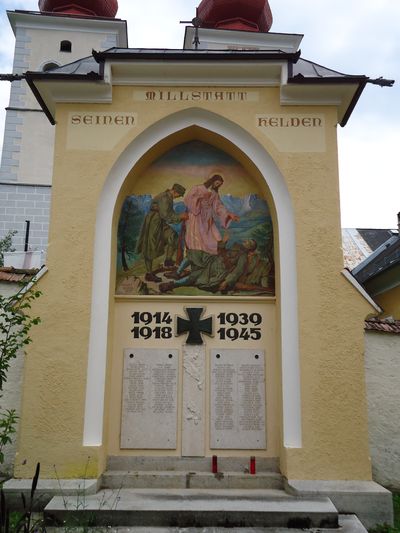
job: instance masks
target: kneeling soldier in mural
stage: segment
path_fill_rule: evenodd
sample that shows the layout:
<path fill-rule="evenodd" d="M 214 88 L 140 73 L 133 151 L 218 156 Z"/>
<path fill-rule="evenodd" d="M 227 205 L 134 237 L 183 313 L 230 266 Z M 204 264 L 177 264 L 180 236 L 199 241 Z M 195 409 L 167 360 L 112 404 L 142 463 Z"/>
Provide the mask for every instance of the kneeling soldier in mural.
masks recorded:
<path fill-rule="evenodd" d="M 185 188 L 179 184 L 174 184 L 171 189 L 166 190 L 155 197 L 152 201 L 149 212 L 145 218 L 140 233 L 137 246 L 137 252 L 142 254 L 145 263 L 146 271 L 145 280 L 158 283 L 162 281 L 153 270 L 153 260 L 165 254 L 164 267 L 172 267 L 175 263 L 172 256 L 177 252 L 178 236 L 170 224 L 177 224 L 188 218 L 187 212 L 179 214 L 174 211 L 174 199 L 181 197 L 185 194 Z"/>

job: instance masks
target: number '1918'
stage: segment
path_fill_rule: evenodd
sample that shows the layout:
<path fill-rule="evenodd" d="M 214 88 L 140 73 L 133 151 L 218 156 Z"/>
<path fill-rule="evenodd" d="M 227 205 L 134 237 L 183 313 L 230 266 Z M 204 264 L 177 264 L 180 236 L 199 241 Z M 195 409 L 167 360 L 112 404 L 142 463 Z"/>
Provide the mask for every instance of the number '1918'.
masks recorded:
<path fill-rule="evenodd" d="M 152 328 L 148 326 L 135 326 L 131 331 L 135 339 L 143 338 L 145 339 L 149 339 L 154 336 L 155 339 L 170 339 L 173 335 L 172 328 L 168 326 L 162 326 L 164 327 L 158 326 Z"/>

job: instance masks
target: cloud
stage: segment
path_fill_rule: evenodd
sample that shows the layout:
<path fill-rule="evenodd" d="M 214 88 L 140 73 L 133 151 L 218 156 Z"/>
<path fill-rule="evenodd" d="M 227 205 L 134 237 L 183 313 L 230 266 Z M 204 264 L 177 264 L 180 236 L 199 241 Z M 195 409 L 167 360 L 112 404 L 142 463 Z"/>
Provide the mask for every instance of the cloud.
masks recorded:
<path fill-rule="evenodd" d="M 373 114 L 357 121 L 351 130 L 344 129 L 339 133 L 340 173 L 340 185 L 342 209 L 342 227 L 369 227 L 394 228 L 398 225 L 396 215 L 400 210 L 400 179 L 398 167 L 398 151 L 399 129 L 389 124 L 381 125 L 377 133 Z"/>

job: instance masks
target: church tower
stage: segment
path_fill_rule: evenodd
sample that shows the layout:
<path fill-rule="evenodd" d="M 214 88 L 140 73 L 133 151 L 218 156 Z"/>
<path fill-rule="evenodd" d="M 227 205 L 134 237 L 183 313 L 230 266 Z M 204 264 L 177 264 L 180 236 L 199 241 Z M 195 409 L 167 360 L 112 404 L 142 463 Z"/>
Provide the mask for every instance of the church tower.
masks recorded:
<path fill-rule="evenodd" d="M 87 0 L 76 3 L 59 0 L 40 0 L 38 12 L 15 10 L 7 13 L 15 38 L 13 73 L 17 78 L 11 85 L 10 99 L 6 115 L 3 150 L 0 171 L 0 194 L 7 203 L 7 213 L 0 216 L 0 222 L 4 222 L 4 229 L 0 229 L 0 237 L 10 230 L 19 231 L 12 241 L 18 252 L 23 250 L 26 220 L 30 221 L 29 249 L 34 250 L 45 250 L 47 246 L 54 148 L 54 128 L 48 121 L 22 75 L 27 71 L 45 72 L 53 68 L 70 63 L 91 54 L 92 49 L 103 50 L 113 47 L 127 47 L 126 22 L 115 18 L 118 7 L 117 0 Z"/>
<path fill-rule="evenodd" d="M 220 0 L 202 0 L 197 10 L 197 15 L 193 22 L 193 26 L 186 27 L 184 49 L 215 50 L 278 50 L 284 52 L 297 52 L 303 35 L 276 33 L 270 32 L 274 20 L 268 0 L 257 0 L 250 2 L 243 0 L 228 1 Z"/>

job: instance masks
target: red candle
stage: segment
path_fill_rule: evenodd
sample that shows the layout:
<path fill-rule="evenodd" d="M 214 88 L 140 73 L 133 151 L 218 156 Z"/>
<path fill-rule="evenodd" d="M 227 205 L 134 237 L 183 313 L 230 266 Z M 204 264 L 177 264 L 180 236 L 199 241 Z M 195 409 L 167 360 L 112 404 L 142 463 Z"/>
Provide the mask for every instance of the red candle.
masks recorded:
<path fill-rule="evenodd" d="M 212 456 L 212 472 L 213 474 L 217 474 L 218 472 L 218 460 L 216 455 Z"/>
<path fill-rule="evenodd" d="M 253 455 L 250 459 L 250 473 L 251 475 L 255 475 L 256 473 L 256 459 Z"/>

